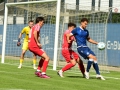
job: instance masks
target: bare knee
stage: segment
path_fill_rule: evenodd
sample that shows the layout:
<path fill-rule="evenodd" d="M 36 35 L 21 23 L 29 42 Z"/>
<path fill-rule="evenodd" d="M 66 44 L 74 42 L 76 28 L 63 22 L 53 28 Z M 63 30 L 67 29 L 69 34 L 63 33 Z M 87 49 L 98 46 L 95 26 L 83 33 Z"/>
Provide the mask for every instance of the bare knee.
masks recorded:
<path fill-rule="evenodd" d="M 97 60 L 96 56 L 90 55 L 89 54 L 89 59 L 93 59 L 93 61 L 97 61 Z"/>
<path fill-rule="evenodd" d="M 74 59 L 70 61 L 74 66 L 76 65 L 76 61 Z"/>
<path fill-rule="evenodd" d="M 43 58 L 47 61 L 49 61 L 50 60 L 49 55 L 48 57 L 46 53 L 45 52 L 42 56 L 42 58 Z"/>
<path fill-rule="evenodd" d="M 51 60 L 50 59 L 48 56 L 44 59 L 47 61 Z"/>
<path fill-rule="evenodd" d="M 79 64 L 83 63 L 83 62 L 80 57 L 79 59 L 78 57 L 77 62 Z"/>

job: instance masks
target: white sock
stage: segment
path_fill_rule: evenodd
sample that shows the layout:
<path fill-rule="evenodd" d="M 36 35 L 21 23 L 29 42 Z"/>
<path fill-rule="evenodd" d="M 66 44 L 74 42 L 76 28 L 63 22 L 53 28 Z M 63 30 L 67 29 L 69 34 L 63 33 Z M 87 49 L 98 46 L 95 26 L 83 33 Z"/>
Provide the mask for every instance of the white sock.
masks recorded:
<path fill-rule="evenodd" d="M 47 74 L 44 72 L 42 72 L 42 74 Z"/>
<path fill-rule="evenodd" d="M 37 69 L 38 73 L 39 72 L 41 71 Z"/>

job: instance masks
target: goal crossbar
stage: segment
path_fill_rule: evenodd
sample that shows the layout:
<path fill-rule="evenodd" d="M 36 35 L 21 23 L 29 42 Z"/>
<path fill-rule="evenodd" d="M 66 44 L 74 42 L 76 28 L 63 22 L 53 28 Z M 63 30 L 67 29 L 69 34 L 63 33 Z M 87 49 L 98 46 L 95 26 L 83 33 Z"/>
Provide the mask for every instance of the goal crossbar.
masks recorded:
<path fill-rule="evenodd" d="M 35 1 L 23 2 L 10 3 L 6 3 L 5 5 L 8 6 L 12 6 L 24 4 L 24 5 L 27 4 L 31 4 L 40 3 L 51 2 L 56 1 L 60 1 L 58 0 L 41 0 L 39 1 Z"/>

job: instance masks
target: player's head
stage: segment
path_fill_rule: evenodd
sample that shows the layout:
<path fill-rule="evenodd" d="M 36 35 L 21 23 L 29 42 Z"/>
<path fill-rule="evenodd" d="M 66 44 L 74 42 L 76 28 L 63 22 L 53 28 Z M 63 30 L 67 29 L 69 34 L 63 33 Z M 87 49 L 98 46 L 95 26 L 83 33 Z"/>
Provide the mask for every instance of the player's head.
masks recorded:
<path fill-rule="evenodd" d="M 33 27 L 34 23 L 33 20 L 30 20 L 28 23 L 28 24 L 30 28 Z"/>
<path fill-rule="evenodd" d="M 88 19 L 86 18 L 82 18 L 81 21 L 81 26 L 84 30 L 87 26 L 88 24 Z"/>
<path fill-rule="evenodd" d="M 76 24 L 70 22 L 69 24 L 68 22 L 68 28 L 69 30 L 73 30 L 76 26 Z"/>
<path fill-rule="evenodd" d="M 37 17 L 35 23 L 40 25 L 41 26 L 45 25 L 44 24 L 44 18 L 42 17 Z"/>

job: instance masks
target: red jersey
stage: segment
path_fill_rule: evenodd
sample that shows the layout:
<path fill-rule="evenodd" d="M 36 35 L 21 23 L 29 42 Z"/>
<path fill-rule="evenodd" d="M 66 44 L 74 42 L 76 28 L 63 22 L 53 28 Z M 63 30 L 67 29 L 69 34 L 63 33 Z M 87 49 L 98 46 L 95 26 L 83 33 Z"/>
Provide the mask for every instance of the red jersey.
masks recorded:
<path fill-rule="evenodd" d="M 72 43 L 75 39 L 74 36 L 72 36 L 68 39 L 72 41 L 69 43 L 68 44 L 67 38 L 67 34 L 70 34 L 72 32 L 70 30 L 66 30 L 63 35 L 63 39 L 62 48 L 71 48 L 72 44 Z"/>
<path fill-rule="evenodd" d="M 38 37 L 40 32 L 40 28 L 39 24 L 37 24 L 33 26 L 30 31 L 29 36 L 29 41 L 27 42 L 29 42 L 28 46 L 31 47 L 38 47 L 38 46 L 34 38 L 34 34 L 33 34 L 35 30 L 37 31 L 37 35 Z"/>

